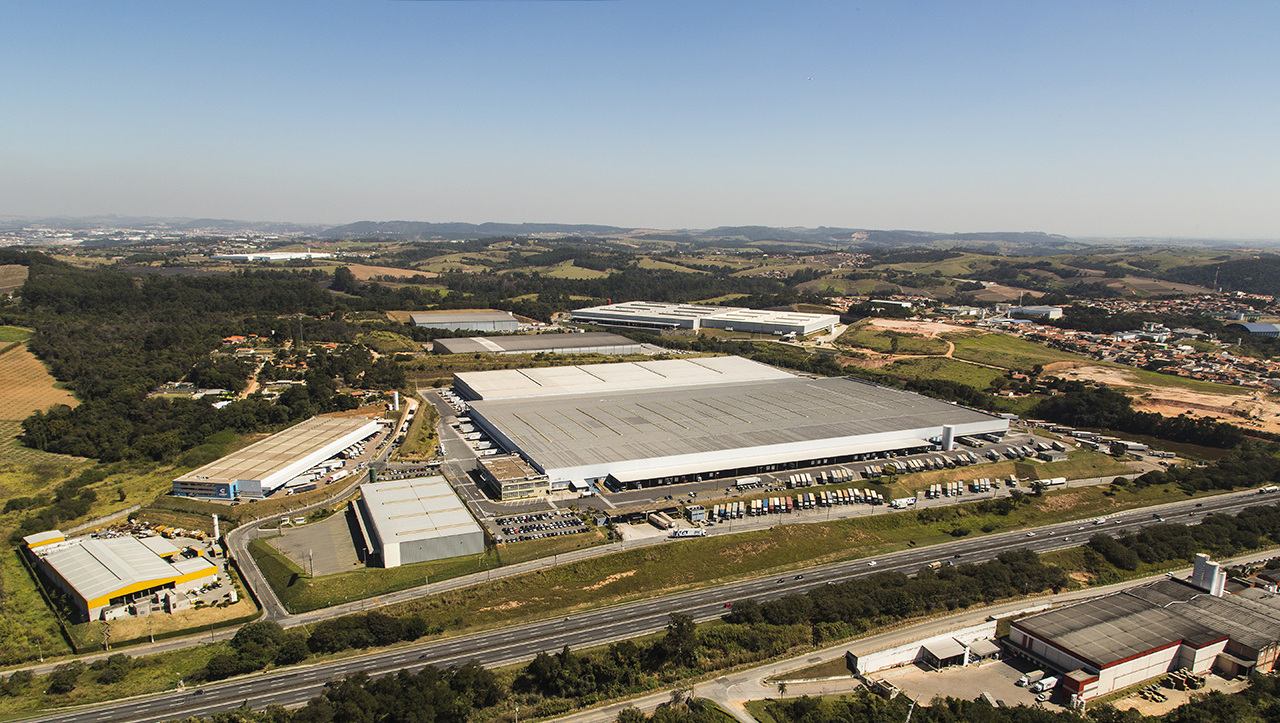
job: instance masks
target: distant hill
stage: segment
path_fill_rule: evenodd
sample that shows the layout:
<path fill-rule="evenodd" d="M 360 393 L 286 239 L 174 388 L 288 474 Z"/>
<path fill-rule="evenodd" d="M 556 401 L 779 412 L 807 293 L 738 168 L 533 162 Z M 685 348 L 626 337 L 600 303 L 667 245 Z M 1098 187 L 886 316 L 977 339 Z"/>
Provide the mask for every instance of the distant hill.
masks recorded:
<path fill-rule="evenodd" d="M 299 234 L 315 234 L 325 229 L 324 225 L 268 221 L 262 222 L 227 219 L 155 217 L 138 217 L 106 215 L 102 216 L 74 217 L 59 216 L 47 217 L 0 217 L 0 229 L 14 229 L 26 227 L 44 227 L 71 230 L 122 229 L 193 232 L 207 231 L 225 233 L 233 233 L 249 231 L 264 233 Z"/>
<path fill-rule="evenodd" d="M 1178 267 L 1167 271 L 1163 277 L 1176 281 L 1212 288 L 1216 277 L 1217 283 L 1224 291 L 1237 291 L 1273 295 L 1280 295 L 1280 257 L 1272 254 L 1260 254 L 1256 257 L 1230 260 L 1204 265 Z"/>
<path fill-rule="evenodd" d="M 354 238 L 433 239 L 460 240 L 496 237 L 553 234 L 595 236 L 616 236 L 628 233 L 631 229 L 610 226 L 574 224 L 534 223 L 484 223 L 480 224 L 464 223 L 440 223 L 409 221 L 362 221 L 329 228 L 317 234 L 321 238 L 347 239 Z"/>

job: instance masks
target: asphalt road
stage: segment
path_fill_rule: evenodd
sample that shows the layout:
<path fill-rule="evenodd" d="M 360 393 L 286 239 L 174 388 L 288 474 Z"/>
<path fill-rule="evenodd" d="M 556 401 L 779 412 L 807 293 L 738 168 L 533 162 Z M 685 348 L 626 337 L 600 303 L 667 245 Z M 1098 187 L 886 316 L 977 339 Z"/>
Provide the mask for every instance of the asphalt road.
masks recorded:
<path fill-rule="evenodd" d="M 933 561 L 952 559 L 962 562 L 979 562 L 1021 547 L 1043 552 L 1079 545 L 1089 536 L 1101 531 L 1116 533 L 1135 530 L 1157 522 L 1153 515 L 1158 512 L 1167 522 L 1194 522 L 1209 512 L 1233 513 L 1247 506 L 1275 503 L 1276 498 L 1246 491 L 1201 500 L 1191 500 L 1123 513 L 1099 525 L 1083 522 L 1061 523 L 1024 531 L 963 539 L 929 547 L 904 550 L 874 558 L 830 564 L 779 577 L 774 575 L 589 611 L 583 613 L 357 656 L 348 659 L 244 677 L 222 683 L 36 716 L 28 720 L 88 723 L 160 721 L 182 716 L 203 715 L 247 704 L 254 709 L 272 704 L 297 705 L 320 693 L 325 682 L 361 671 L 374 675 L 430 664 L 446 666 L 474 660 L 491 667 L 528 660 L 541 651 L 554 651 L 566 645 L 583 648 L 663 630 L 672 612 L 686 613 L 701 621 L 723 615 L 726 602 L 752 597 L 763 599 L 804 591 L 831 581 L 839 581 L 883 571 L 912 572 Z"/>

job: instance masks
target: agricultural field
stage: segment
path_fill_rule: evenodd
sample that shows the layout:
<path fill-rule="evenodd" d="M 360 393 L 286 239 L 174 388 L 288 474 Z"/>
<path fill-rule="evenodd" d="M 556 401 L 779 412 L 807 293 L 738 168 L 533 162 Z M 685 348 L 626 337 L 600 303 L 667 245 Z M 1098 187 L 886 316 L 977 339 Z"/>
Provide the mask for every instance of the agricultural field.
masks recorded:
<path fill-rule="evenodd" d="M 10 293 L 19 289 L 25 284 L 29 270 L 26 266 L 15 264 L 5 264 L 0 266 L 0 293 Z"/>
<path fill-rule="evenodd" d="M 0 348 L 3 348 L 9 344 L 24 341 L 32 334 L 29 330 L 18 327 L 6 326 L 0 326 Z"/>
<path fill-rule="evenodd" d="M 74 406 L 78 403 L 72 393 L 55 387 L 56 383 L 43 364 L 24 346 L 20 345 L 0 354 L 0 420 L 23 420 L 35 411 L 44 411 L 52 406 L 60 404 Z M 2 327 L 9 330 L 14 327 Z"/>
<path fill-rule="evenodd" d="M 680 264 L 653 258 L 649 255 L 641 259 L 637 265 L 643 269 L 661 269 L 667 271 L 677 271 L 688 274 L 705 274 L 706 272 L 700 269 L 692 269 L 687 266 L 681 266 Z"/>
<path fill-rule="evenodd" d="M 527 271 L 536 271 L 553 278 L 572 279 L 591 279 L 608 277 L 609 272 L 586 268 L 577 266 L 573 261 L 569 260 L 550 267 L 529 267 Z"/>

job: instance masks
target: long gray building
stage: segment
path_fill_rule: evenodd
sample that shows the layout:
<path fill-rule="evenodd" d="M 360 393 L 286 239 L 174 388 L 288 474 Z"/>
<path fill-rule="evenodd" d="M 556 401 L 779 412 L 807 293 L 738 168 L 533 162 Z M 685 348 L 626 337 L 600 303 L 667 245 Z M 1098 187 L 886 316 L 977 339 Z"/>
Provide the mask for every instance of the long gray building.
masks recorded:
<path fill-rule="evenodd" d="M 484 533 L 443 476 L 428 477 L 362 484 L 359 505 L 360 527 L 370 554 L 380 559 L 382 566 L 388 568 L 418 562 L 482 553 L 484 549 Z"/>
<path fill-rule="evenodd" d="M 519 328 L 519 321 L 510 312 L 488 309 L 481 310 L 450 310 L 416 313 L 410 315 L 411 322 L 414 326 L 452 330 L 464 330 L 502 332 L 516 332 Z"/>
<path fill-rule="evenodd" d="M 434 342 L 433 349 L 436 353 L 458 354 L 463 353 L 483 353 L 504 355 L 544 353 L 563 354 L 638 354 L 644 352 L 644 346 L 639 342 L 614 334 L 603 332 L 557 333 L 487 337 L 454 338 L 439 339 Z"/>
<path fill-rule="evenodd" d="M 635 488 L 874 458 L 890 453 L 910 453 L 935 449 L 944 437 L 1007 432 L 1008 420 L 979 411 L 850 378 L 804 378 L 779 372 L 772 378 L 689 384 L 674 376 L 658 387 L 651 379 L 645 387 L 588 388 L 584 393 L 566 393 L 562 386 L 543 393 L 523 389 L 521 395 L 486 396 L 470 403 L 470 419 L 504 448 L 518 453 L 549 478 L 553 487 L 568 482 L 604 483 L 615 488 Z"/>
<path fill-rule="evenodd" d="M 750 309 L 742 307 L 731 307 L 638 301 L 572 310 L 570 320 L 584 323 L 659 329 L 692 329 L 711 328 L 732 331 L 780 335 L 794 334 L 801 336 L 832 330 L 839 321 L 839 315 Z"/>

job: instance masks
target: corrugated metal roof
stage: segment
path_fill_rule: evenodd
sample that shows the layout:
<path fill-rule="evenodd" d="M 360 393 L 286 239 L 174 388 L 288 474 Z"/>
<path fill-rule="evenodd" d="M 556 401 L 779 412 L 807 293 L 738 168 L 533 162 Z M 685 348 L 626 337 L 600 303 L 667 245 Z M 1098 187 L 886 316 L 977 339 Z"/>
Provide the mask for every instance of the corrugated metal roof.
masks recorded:
<path fill-rule="evenodd" d="M 363 418 L 314 417 L 179 477 L 176 481 L 192 482 L 229 483 L 239 480 L 255 480 L 280 484 L 311 466 L 339 452 L 345 447 L 377 432 L 379 428 L 376 422 Z"/>
<path fill-rule="evenodd" d="M 364 484 L 360 487 L 364 502 L 380 539 L 386 543 L 396 543 L 470 532 L 482 535 L 483 531 L 471 516 L 444 477 L 434 476 Z"/>
<path fill-rule="evenodd" d="M 640 343 L 618 335 L 605 332 L 580 333 L 582 334 L 566 333 L 439 339 L 434 344 L 450 353 L 487 353 L 520 352 L 530 353 L 549 350 L 617 346 L 639 346 Z"/>
<path fill-rule="evenodd" d="M 1017 627 L 1042 639 L 1054 642 L 1099 668 L 1182 641 L 1197 648 L 1225 637 L 1257 650 L 1280 640 L 1280 601 L 1273 599 L 1252 599 L 1238 595 L 1215 597 L 1179 580 L 1165 579 L 1109 595 L 1023 618 L 1015 623 Z"/>
<path fill-rule="evenodd" d="M 131 537 L 102 539 L 82 539 L 73 544 L 59 547 L 41 556 L 84 600 L 114 597 L 118 591 L 138 583 L 170 580 L 179 573 L 175 567 L 158 556 L 141 540 Z"/>
<path fill-rule="evenodd" d="M 789 376 L 779 379 L 664 389 L 473 402 L 471 412 L 499 429 L 542 469 L 572 467 L 625 460 L 641 460 L 738 449 L 748 454 L 763 446 L 841 439 L 846 446 L 858 444 L 849 438 L 938 429 L 943 425 L 1002 420 L 994 416 L 908 392 L 845 378 L 811 379 Z M 889 443 L 884 436 L 867 443 Z"/>
<path fill-rule="evenodd" d="M 741 357 L 726 356 L 689 359 L 675 359 L 633 362 L 456 373 L 455 382 L 467 398 L 488 400 L 559 395 L 594 394 L 770 379 L 796 378 L 792 374 Z"/>

